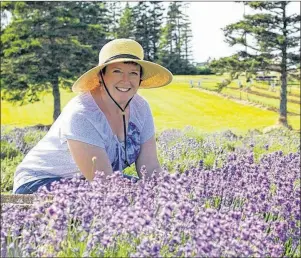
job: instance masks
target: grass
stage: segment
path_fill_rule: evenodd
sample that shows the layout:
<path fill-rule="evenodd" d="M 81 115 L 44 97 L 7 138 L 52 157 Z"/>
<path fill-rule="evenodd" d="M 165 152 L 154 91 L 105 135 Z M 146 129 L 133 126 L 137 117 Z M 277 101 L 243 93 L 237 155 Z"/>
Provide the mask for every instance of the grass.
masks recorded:
<path fill-rule="evenodd" d="M 251 87 L 251 90 L 259 94 L 264 94 L 269 96 L 270 97 L 279 99 L 280 97 L 280 92 L 278 91 L 271 91 L 260 88 L 255 87 Z M 288 101 L 292 101 L 301 103 L 300 102 L 300 95 L 299 97 L 295 96 L 288 95 L 287 98 Z"/>
<path fill-rule="evenodd" d="M 150 103 L 154 117 L 155 122 L 157 129 L 162 130 L 170 128 L 182 128 L 188 125 L 200 128 L 204 131 L 208 132 L 228 130 L 227 129 L 235 131 L 246 131 L 252 128 L 262 128 L 268 126 L 273 125 L 277 119 L 277 113 L 260 109 L 255 107 L 245 106 L 223 98 L 193 89 L 187 89 L 187 86 L 183 84 L 174 84 L 172 85 L 154 90 L 141 90 L 140 94 L 147 99 Z"/>
<path fill-rule="evenodd" d="M 22 106 L 14 105 L 5 101 L 2 101 L 1 106 L 1 125 L 8 125 L 21 127 L 26 126 L 40 124 L 48 125 L 52 123 L 53 107 L 53 98 L 52 94 L 46 94 L 45 96 L 41 96 L 41 101 L 31 104 L 27 104 Z M 68 101 L 72 99 L 77 94 L 64 90 L 60 89 L 61 97 L 61 106 L 64 107 Z"/>
<path fill-rule="evenodd" d="M 138 93 L 146 99 L 150 104 L 154 117 L 155 124 L 157 132 L 170 128 L 183 128 L 186 126 L 193 126 L 199 128 L 205 132 L 212 132 L 221 131 L 229 129 L 235 132 L 245 132 L 252 128 L 261 129 L 275 124 L 279 115 L 275 112 L 261 109 L 256 107 L 239 104 L 227 99 L 197 90 L 189 88 L 189 79 L 197 80 L 201 78 L 205 80 L 202 85 L 207 83 L 210 87 L 214 87 L 218 81 L 221 81 L 224 77 L 212 75 L 214 76 L 175 76 L 174 83 L 165 87 L 154 89 L 141 89 Z M 41 101 L 35 103 L 22 106 L 14 105 L 2 100 L 1 119 L 1 124 L 20 127 L 39 124 L 52 124 L 53 98 L 51 94 L 47 94 L 41 97 Z M 270 99 L 265 97 L 255 96 L 248 97 L 264 104 L 278 107 L 279 101 L 274 99 Z M 61 104 L 63 108 L 67 103 L 75 94 L 65 90 L 61 90 Z M 288 119 L 294 129 L 300 130 L 300 116 L 289 116 Z M 300 114 L 300 105 L 289 103 L 287 110 Z"/>
<path fill-rule="evenodd" d="M 288 85 L 287 88 L 288 96 L 292 96 L 293 95 L 301 97 L 300 96 L 300 84 L 299 82 L 299 86 L 295 85 Z M 265 90 L 269 90 L 270 86 L 266 83 L 260 83 L 256 84 L 256 87 L 258 87 Z M 278 93 L 280 92 L 280 87 L 278 86 L 276 87 L 275 88 Z"/>
<path fill-rule="evenodd" d="M 233 89 L 232 89 L 227 88 L 223 89 L 222 93 L 227 95 L 237 97 L 235 98 L 240 98 L 240 95 L 242 100 L 246 100 L 263 105 L 269 107 L 275 108 L 278 109 L 280 104 L 280 100 L 269 98 L 263 96 L 259 96 L 251 93 L 243 92 Z M 300 104 L 299 104 L 288 102 L 287 105 L 288 112 L 292 112 L 296 114 L 300 114 Z"/>
<path fill-rule="evenodd" d="M 229 87 L 224 88 L 221 93 L 230 96 L 237 98 L 241 98 L 243 100 L 247 100 L 251 102 L 257 103 L 261 105 L 278 109 L 280 104 L 280 95 L 278 87 L 277 90 L 279 92 L 272 92 L 268 90 L 270 89 L 263 84 L 255 83 L 262 88 L 258 88 L 252 87 L 252 91 L 253 90 L 260 94 L 265 94 L 270 97 L 262 96 L 258 96 L 260 95 L 244 92 L 245 91 L 240 92 L 237 83 L 234 81 L 229 84 Z M 220 82 L 222 80 L 221 77 L 217 77 L 215 76 L 211 78 L 209 76 L 201 78 L 201 88 L 213 91 L 217 91 L 217 82 Z M 300 104 L 288 102 L 287 105 L 288 111 L 296 114 L 300 114 Z M 288 100 L 300 101 L 300 97 L 288 95 Z M 194 77 L 194 87 L 198 89 L 198 83 L 197 83 L 200 78 Z M 184 83 L 185 79 L 182 75 L 181 79 L 175 81 Z M 190 80 L 186 79 L 186 85 L 189 85 L 189 81 Z"/>

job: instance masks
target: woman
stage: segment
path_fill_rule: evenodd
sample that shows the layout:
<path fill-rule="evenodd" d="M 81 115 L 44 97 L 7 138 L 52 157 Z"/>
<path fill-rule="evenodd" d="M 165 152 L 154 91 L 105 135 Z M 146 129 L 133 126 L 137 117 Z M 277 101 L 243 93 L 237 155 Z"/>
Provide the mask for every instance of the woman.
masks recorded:
<path fill-rule="evenodd" d="M 30 194 L 36 192 L 39 187 L 44 185 L 49 189 L 50 184 L 63 178 L 70 178 L 76 175 L 81 175 L 89 181 L 93 180 L 95 171 L 104 171 L 105 175 L 109 175 L 116 171 L 122 171 L 135 162 L 138 175 L 141 179 L 140 169 L 144 164 L 147 170 L 146 177 L 149 177 L 154 170 L 160 172 L 161 168 L 157 158 L 154 125 L 151 111 L 147 102 L 137 94 L 138 88 L 150 88 L 163 86 L 169 84 L 172 79 L 172 74 L 165 68 L 157 64 L 143 60 L 144 54 L 141 45 L 134 40 L 126 39 L 115 39 L 104 45 L 99 54 L 99 65 L 93 68 L 81 76 L 72 87 L 72 91 L 80 93 L 67 104 L 58 118 L 43 139 L 30 151 L 16 170 L 14 180 L 14 187 L 13 192 L 19 194 Z M 94 167 L 92 161 L 92 157 L 96 157 Z"/>

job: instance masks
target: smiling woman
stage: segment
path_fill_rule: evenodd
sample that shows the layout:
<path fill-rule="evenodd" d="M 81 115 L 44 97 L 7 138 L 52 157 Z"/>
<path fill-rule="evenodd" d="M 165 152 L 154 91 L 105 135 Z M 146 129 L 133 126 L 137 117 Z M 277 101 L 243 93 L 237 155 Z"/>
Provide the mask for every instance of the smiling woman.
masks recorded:
<path fill-rule="evenodd" d="M 96 90 L 100 92 L 100 96 L 106 96 L 106 92 L 110 96 L 111 93 L 112 98 L 116 100 L 119 105 L 124 108 L 128 101 L 137 91 L 141 82 L 142 71 L 142 67 L 138 64 L 133 62 L 125 62 L 121 63 L 110 64 L 104 68 L 99 73 L 100 85 L 105 87 L 97 87 Z M 122 94 L 127 93 L 129 94 Z"/>
<path fill-rule="evenodd" d="M 165 68 L 157 64 L 143 60 L 144 56 L 143 50 L 140 44 L 133 40 L 127 39 L 116 39 L 104 45 L 99 54 L 99 65 L 86 72 L 72 86 L 73 91 L 80 94 L 69 102 L 44 138 L 29 152 L 17 169 L 15 175 L 13 193 L 28 194 L 36 192 L 39 187 L 44 185 L 49 189 L 52 182 L 59 181 L 63 178 L 71 178 L 77 175 L 90 181 L 94 179 L 95 171 L 103 171 L 106 175 L 110 175 L 115 171 L 122 171 L 127 167 L 134 163 L 139 177 L 150 177 L 154 170 L 160 173 L 161 169 L 157 156 L 154 125 L 153 119 L 149 105 L 146 100 L 137 94 L 138 88 L 149 88 L 165 86 L 172 81 L 172 74 Z M 141 174 L 142 165 L 146 167 L 145 174 Z"/>

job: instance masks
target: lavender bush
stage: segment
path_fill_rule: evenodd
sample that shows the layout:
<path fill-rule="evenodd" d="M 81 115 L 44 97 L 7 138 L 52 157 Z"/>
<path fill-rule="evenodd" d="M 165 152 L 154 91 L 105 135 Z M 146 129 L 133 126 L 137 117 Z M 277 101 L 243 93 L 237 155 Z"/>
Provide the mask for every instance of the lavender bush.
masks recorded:
<path fill-rule="evenodd" d="M 9 128 L 5 126 L 1 126 L 1 191 L 4 192 L 11 191 L 13 187 L 13 178 L 17 165 L 21 162 L 24 157 L 29 151 L 47 132 L 47 128 L 40 130 L 34 127 L 20 128 Z"/>
<path fill-rule="evenodd" d="M 48 131 L 48 127 L 33 127 L 17 128 L 17 127 L 12 129 L 5 126 L 1 126 L 1 141 L 6 142 L 13 145 L 16 149 L 24 155 L 26 155 L 30 150 L 32 148 L 38 143 L 47 132 Z"/>
<path fill-rule="evenodd" d="M 173 130 L 162 134 L 158 139 L 160 151 L 168 165 L 174 169 L 159 174 L 154 173 L 152 179 L 135 182 L 121 177 L 118 171 L 104 181 L 102 172 L 98 172 L 95 180 L 91 183 L 75 178 L 53 183 L 51 195 L 44 187 L 40 189 L 31 208 L 27 209 L 5 205 L 2 210 L 1 247 L 1 257 L 117 257 L 159 257 L 297 257 L 301 256 L 300 231 L 300 153 L 296 137 L 292 133 L 281 138 L 278 131 L 261 137 L 256 131 L 243 138 L 228 132 L 221 135 L 213 135 L 214 142 L 201 135 L 193 136 L 190 130 L 182 131 Z M 209 154 L 213 152 L 218 161 L 205 161 Z M 190 159 L 183 167 L 176 166 L 181 160 Z M 280 137 L 283 150 L 273 151 L 279 144 Z"/>
<path fill-rule="evenodd" d="M 249 131 L 245 136 L 237 135 L 230 131 L 220 133 L 210 134 L 200 133 L 191 127 L 187 127 L 183 130 L 176 130 L 178 129 L 167 130 L 157 136 L 158 155 L 160 162 L 166 170 L 171 172 L 178 171 L 182 172 L 193 167 L 197 166 L 199 161 L 202 160 L 205 167 L 210 168 L 221 167 L 229 153 L 234 151 L 238 154 L 244 154 L 252 148 L 256 162 L 260 159 L 261 155 L 281 150 L 285 153 L 296 152 L 300 147 L 300 140 L 299 135 L 294 132 L 283 129 L 277 129 L 265 134 L 258 131 Z M 12 189 L 13 175 L 17 166 L 28 152 L 46 133 L 49 127 L 37 127 L 18 128 L 10 129 L 5 126 L 1 126 L 1 178 L 1 187 L 2 191 L 9 191 Z M 137 176 L 134 164 L 123 172 L 128 174 Z"/>
<path fill-rule="evenodd" d="M 229 153 L 234 152 L 240 155 L 245 154 L 252 149 L 257 163 L 262 155 L 281 150 L 283 153 L 296 152 L 300 149 L 300 138 L 298 134 L 286 129 L 274 130 L 268 133 L 264 134 L 257 130 L 249 131 L 245 136 L 236 135 L 230 131 L 226 131 L 221 133 L 207 134 L 199 132 L 190 127 L 187 127 L 183 130 L 167 130 L 160 134 L 157 139 L 159 156 L 160 161 L 168 171 L 178 170 L 182 172 L 198 165 L 199 160 L 203 160 L 203 163 L 206 168 L 212 168 L 221 167 L 226 160 Z"/>

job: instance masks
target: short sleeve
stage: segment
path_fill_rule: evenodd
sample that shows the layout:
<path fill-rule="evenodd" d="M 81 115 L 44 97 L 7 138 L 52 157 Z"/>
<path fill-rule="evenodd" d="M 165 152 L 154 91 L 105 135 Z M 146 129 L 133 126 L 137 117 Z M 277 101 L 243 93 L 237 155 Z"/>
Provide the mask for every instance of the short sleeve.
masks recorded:
<path fill-rule="evenodd" d="M 88 118 L 83 113 L 79 113 L 75 112 L 71 114 L 65 119 L 64 120 L 61 125 L 60 138 L 62 143 L 68 139 L 80 141 L 89 144 L 105 149 L 105 144 L 103 139 L 103 135 L 99 132 Z"/>
<path fill-rule="evenodd" d="M 151 110 L 148 103 L 146 103 L 145 108 L 145 118 L 144 123 L 142 127 L 141 134 L 141 144 L 145 143 L 148 140 L 155 134 L 155 131 L 153 117 L 151 111 Z"/>

